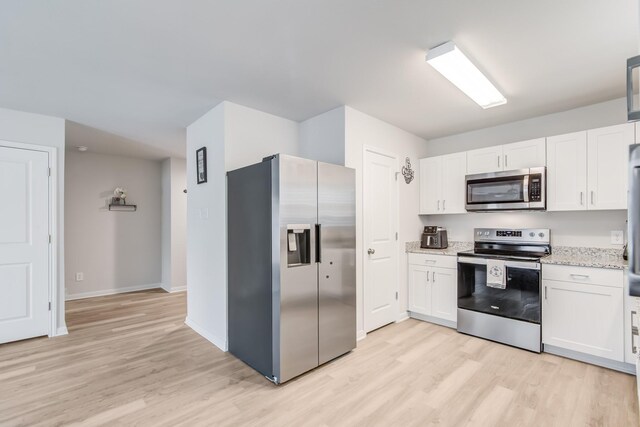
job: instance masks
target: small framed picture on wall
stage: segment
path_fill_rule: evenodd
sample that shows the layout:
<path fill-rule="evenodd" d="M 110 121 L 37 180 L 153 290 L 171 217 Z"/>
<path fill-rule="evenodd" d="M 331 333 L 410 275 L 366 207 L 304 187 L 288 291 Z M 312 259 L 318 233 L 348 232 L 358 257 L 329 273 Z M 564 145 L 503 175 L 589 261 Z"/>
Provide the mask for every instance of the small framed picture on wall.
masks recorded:
<path fill-rule="evenodd" d="M 197 184 L 201 184 L 207 182 L 207 166 L 206 147 L 202 147 L 196 151 L 197 173 Z"/>

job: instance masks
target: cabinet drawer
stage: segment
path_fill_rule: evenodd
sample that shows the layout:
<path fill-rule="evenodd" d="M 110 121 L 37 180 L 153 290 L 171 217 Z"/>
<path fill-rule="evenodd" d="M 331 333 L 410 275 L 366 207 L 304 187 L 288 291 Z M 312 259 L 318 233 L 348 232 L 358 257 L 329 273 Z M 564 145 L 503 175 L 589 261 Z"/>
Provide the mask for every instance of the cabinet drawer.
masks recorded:
<path fill-rule="evenodd" d="M 619 270 L 598 268 L 580 267 L 557 265 L 553 265 L 543 264 L 542 269 L 542 274 L 543 280 L 552 280 L 588 284 L 595 284 L 605 286 L 623 288 L 623 271 Z"/>
<path fill-rule="evenodd" d="M 435 267 L 450 268 L 457 268 L 457 256 L 437 255 L 420 254 L 412 253 L 408 253 L 408 263 L 414 265 L 423 265 Z"/>

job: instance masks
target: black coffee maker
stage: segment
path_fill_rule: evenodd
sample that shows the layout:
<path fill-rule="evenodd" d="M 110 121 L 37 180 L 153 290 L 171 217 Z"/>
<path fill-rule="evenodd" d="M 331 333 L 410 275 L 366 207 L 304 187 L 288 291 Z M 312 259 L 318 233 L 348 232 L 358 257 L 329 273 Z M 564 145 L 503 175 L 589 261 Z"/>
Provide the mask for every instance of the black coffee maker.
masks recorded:
<path fill-rule="evenodd" d="M 448 247 L 448 243 L 447 230 L 444 228 L 436 226 L 425 226 L 422 234 L 421 243 L 421 248 L 428 249 L 444 249 Z"/>

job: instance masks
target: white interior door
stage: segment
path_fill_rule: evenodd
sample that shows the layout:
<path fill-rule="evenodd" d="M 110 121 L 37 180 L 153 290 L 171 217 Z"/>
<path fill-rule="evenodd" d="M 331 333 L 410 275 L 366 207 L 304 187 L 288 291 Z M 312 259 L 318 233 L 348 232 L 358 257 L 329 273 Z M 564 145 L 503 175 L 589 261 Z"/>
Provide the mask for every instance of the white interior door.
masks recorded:
<path fill-rule="evenodd" d="M 49 209 L 48 180 L 48 153 L 0 146 L 0 193 L 4 199 L 0 206 L 0 343 L 47 335 L 49 331 L 49 236 L 48 215 Z"/>
<path fill-rule="evenodd" d="M 398 244 L 396 235 L 398 224 L 398 187 L 396 179 L 398 168 L 397 157 L 365 149 L 363 182 L 364 254 L 364 326 L 366 332 L 373 330 L 395 321 L 398 313 Z"/>

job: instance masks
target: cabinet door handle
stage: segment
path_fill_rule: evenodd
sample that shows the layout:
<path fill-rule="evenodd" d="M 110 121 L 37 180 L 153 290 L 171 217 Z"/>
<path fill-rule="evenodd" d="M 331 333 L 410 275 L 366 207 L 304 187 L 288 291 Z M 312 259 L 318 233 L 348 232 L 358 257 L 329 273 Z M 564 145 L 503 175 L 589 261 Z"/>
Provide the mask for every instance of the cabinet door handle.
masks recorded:
<path fill-rule="evenodd" d="M 580 191 L 580 205 L 582 206 L 584 204 L 583 199 L 583 193 L 584 192 Z"/>
<path fill-rule="evenodd" d="M 591 202 L 592 207 L 594 204 L 594 192 L 593 190 L 590 192 Z"/>
<path fill-rule="evenodd" d="M 504 156 L 505 160 L 504 161 L 505 167 L 508 167 L 508 155 L 505 154 Z"/>
<path fill-rule="evenodd" d="M 498 155 L 497 157 L 498 163 L 498 168 L 500 168 L 500 157 L 502 156 Z"/>
<path fill-rule="evenodd" d="M 440 211 L 440 200 L 438 200 L 437 203 L 437 210 Z"/>
<path fill-rule="evenodd" d="M 545 284 L 544 291 L 544 299 L 547 300 L 547 287 Z"/>
<path fill-rule="evenodd" d="M 429 279 L 429 271 L 427 271 L 426 276 L 426 282 L 427 282 L 431 281 Z"/>
<path fill-rule="evenodd" d="M 442 210 L 444 211 L 446 210 L 445 206 L 446 200 L 441 201 L 443 202 L 442 205 Z"/>
<path fill-rule="evenodd" d="M 432 273 L 432 282 L 435 283 L 435 279 L 436 275 L 435 271 L 433 272 Z"/>

